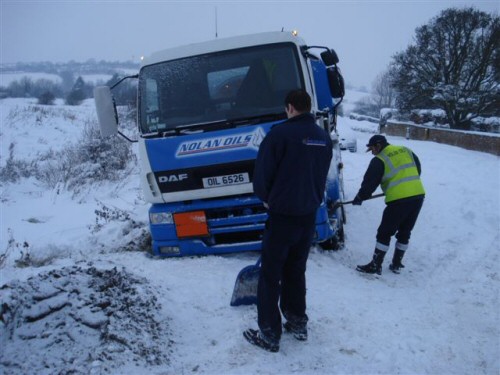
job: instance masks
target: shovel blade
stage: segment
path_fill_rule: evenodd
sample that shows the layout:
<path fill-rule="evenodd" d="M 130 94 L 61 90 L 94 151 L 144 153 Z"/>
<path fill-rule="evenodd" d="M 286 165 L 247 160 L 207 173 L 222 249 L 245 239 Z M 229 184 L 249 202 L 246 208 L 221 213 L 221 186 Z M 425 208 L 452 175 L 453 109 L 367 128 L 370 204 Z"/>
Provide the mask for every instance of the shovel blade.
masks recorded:
<path fill-rule="evenodd" d="M 257 304 L 257 289 L 260 272 L 260 265 L 251 265 L 242 269 L 237 276 L 230 305 L 232 306 L 247 305 Z"/>

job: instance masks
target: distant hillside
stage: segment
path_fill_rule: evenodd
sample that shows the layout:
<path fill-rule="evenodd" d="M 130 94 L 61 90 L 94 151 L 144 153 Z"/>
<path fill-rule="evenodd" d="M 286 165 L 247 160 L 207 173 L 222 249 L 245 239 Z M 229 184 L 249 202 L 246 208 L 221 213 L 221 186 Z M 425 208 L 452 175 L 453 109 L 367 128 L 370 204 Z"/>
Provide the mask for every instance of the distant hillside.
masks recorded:
<path fill-rule="evenodd" d="M 75 75 L 104 74 L 113 74 L 118 71 L 138 71 L 140 64 L 132 61 L 122 62 L 97 61 L 94 59 L 90 59 L 85 62 L 80 62 L 70 61 L 66 63 L 38 62 L 28 63 L 0 64 L 0 74 L 4 74 L 24 72 L 28 73 L 45 73 L 58 75 L 64 72 L 70 71 Z"/>
<path fill-rule="evenodd" d="M 131 61 L 121 62 L 98 61 L 91 59 L 84 62 L 78 62 L 72 61 L 65 63 L 39 62 L 31 63 L 0 64 L 0 98 L 15 97 L 27 97 L 38 98 L 41 104 L 50 104 L 56 98 L 64 98 L 71 101 L 67 96 L 71 94 L 77 95 L 72 91 L 78 91 L 78 96 L 82 99 L 92 96 L 93 86 L 105 84 L 114 76 L 121 77 L 138 73 L 140 64 Z M 135 97 L 135 90 L 129 89 L 131 97 Z M 122 90 L 127 91 L 128 86 L 124 83 Z"/>

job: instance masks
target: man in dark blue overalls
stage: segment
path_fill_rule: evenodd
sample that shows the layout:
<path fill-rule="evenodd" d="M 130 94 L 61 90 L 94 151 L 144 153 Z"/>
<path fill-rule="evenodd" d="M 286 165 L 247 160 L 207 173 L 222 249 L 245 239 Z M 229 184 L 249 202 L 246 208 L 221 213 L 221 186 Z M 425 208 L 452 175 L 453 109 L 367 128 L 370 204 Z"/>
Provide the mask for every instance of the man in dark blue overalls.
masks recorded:
<path fill-rule="evenodd" d="M 273 127 L 260 145 L 254 172 L 253 185 L 255 193 L 263 202 L 268 211 L 268 218 L 262 244 L 262 264 L 257 293 L 258 322 L 259 330 L 247 329 L 243 334 L 250 343 L 272 352 L 278 352 L 282 330 L 281 312 L 286 320 L 284 325 L 285 331 L 292 333 L 297 340 L 307 340 L 306 289 L 305 273 L 308 256 L 315 230 L 315 222 L 316 212 L 324 197 L 327 176 L 332 156 L 332 142 L 329 134 L 316 124 L 314 117 L 311 113 L 311 98 L 305 90 L 293 90 L 286 96 L 285 103 L 288 120 Z"/>

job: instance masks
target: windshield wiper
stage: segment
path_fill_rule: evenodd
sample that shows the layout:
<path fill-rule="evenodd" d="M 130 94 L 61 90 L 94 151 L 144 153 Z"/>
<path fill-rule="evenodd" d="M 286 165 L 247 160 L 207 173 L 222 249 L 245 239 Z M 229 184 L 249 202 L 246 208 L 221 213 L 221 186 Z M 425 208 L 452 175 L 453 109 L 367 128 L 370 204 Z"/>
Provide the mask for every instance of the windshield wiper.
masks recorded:
<path fill-rule="evenodd" d="M 174 129 L 163 130 L 165 131 L 159 131 L 152 133 L 143 134 L 142 137 L 145 138 L 161 138 L 183 134 L 184 132 L 180 129 L 172 128 Z"/>
<path fill-rule="evenodd" d="M 283 112 L 273 113 L 260 115 L 239 117 L 232 118 L 209 122 L 204 122 L 184 125 L 176 126 L 178 127 L 164 130 L 158 130 L 157 132 L 143 135 L 143 137 L 148 138 L 167 137 L 208 131 L 228 129 L 246 125 L 254 125 L 266 122 L 285 120 L 287 115 Z"/>
<path fill-rule="evenodd" d="M 228 120 L 230 122 L 236 125 L 236 126 L 244 124 L 253 124 L 251 125 L 272 121 L 277 121 L 286 119 L 286 113 L 282 112 L 278 112 L 280 113 L 275 113 L 259 115 L 255 116 L 232 119 Z"/>
<path fill-rule="evenodd" d="M 188 132 L 190 130 L 198 129 L 203 131 L 218 129 L 226 129 L 233 128 L 244 125 L 253 125 L 265 122 L 273 121 L 277 121 L 286 119 L 286 114 L 282 112 L 278 113 L 275 113 L 260 115 L 231 118 L 221 120 L 212 122 L 207 122 L 178 126 L 177 129 L 184 133 Z"/>

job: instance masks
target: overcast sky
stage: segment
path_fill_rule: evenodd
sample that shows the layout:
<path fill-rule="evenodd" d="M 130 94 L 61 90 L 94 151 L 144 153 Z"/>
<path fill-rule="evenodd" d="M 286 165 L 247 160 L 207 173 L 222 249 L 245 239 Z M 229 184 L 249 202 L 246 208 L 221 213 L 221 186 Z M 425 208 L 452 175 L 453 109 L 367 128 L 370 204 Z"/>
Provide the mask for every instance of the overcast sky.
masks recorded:
<path fill-rule="evenodd" d="M 80 62 L 90 59 L 119 61 L 136 60 L 157 50 L 215 38 L 216 26 L 219 38 L 262 31 L 297 30 L 307 44 L 329 46 L 337 51 L 346 81 L 356 86 L 370 87 L 375 77 L 387 67 L 392 55 L 405 49 L 413 40 L 415 28 L 427 23 L 444 9 L 455 7 L 473 6 L 487 12 L 499 14 L 500 0 L 467 1 L 429 0 L 410 1 L 402 0 L 369 1 L 306 1 L 170 1 L 164 0 L 78 1 L 74 0 L 48 1 L 1 0 L 1 52 L 0 59 L 2 63 L 47 61 L 62 62 L 73 60 Z"/>

